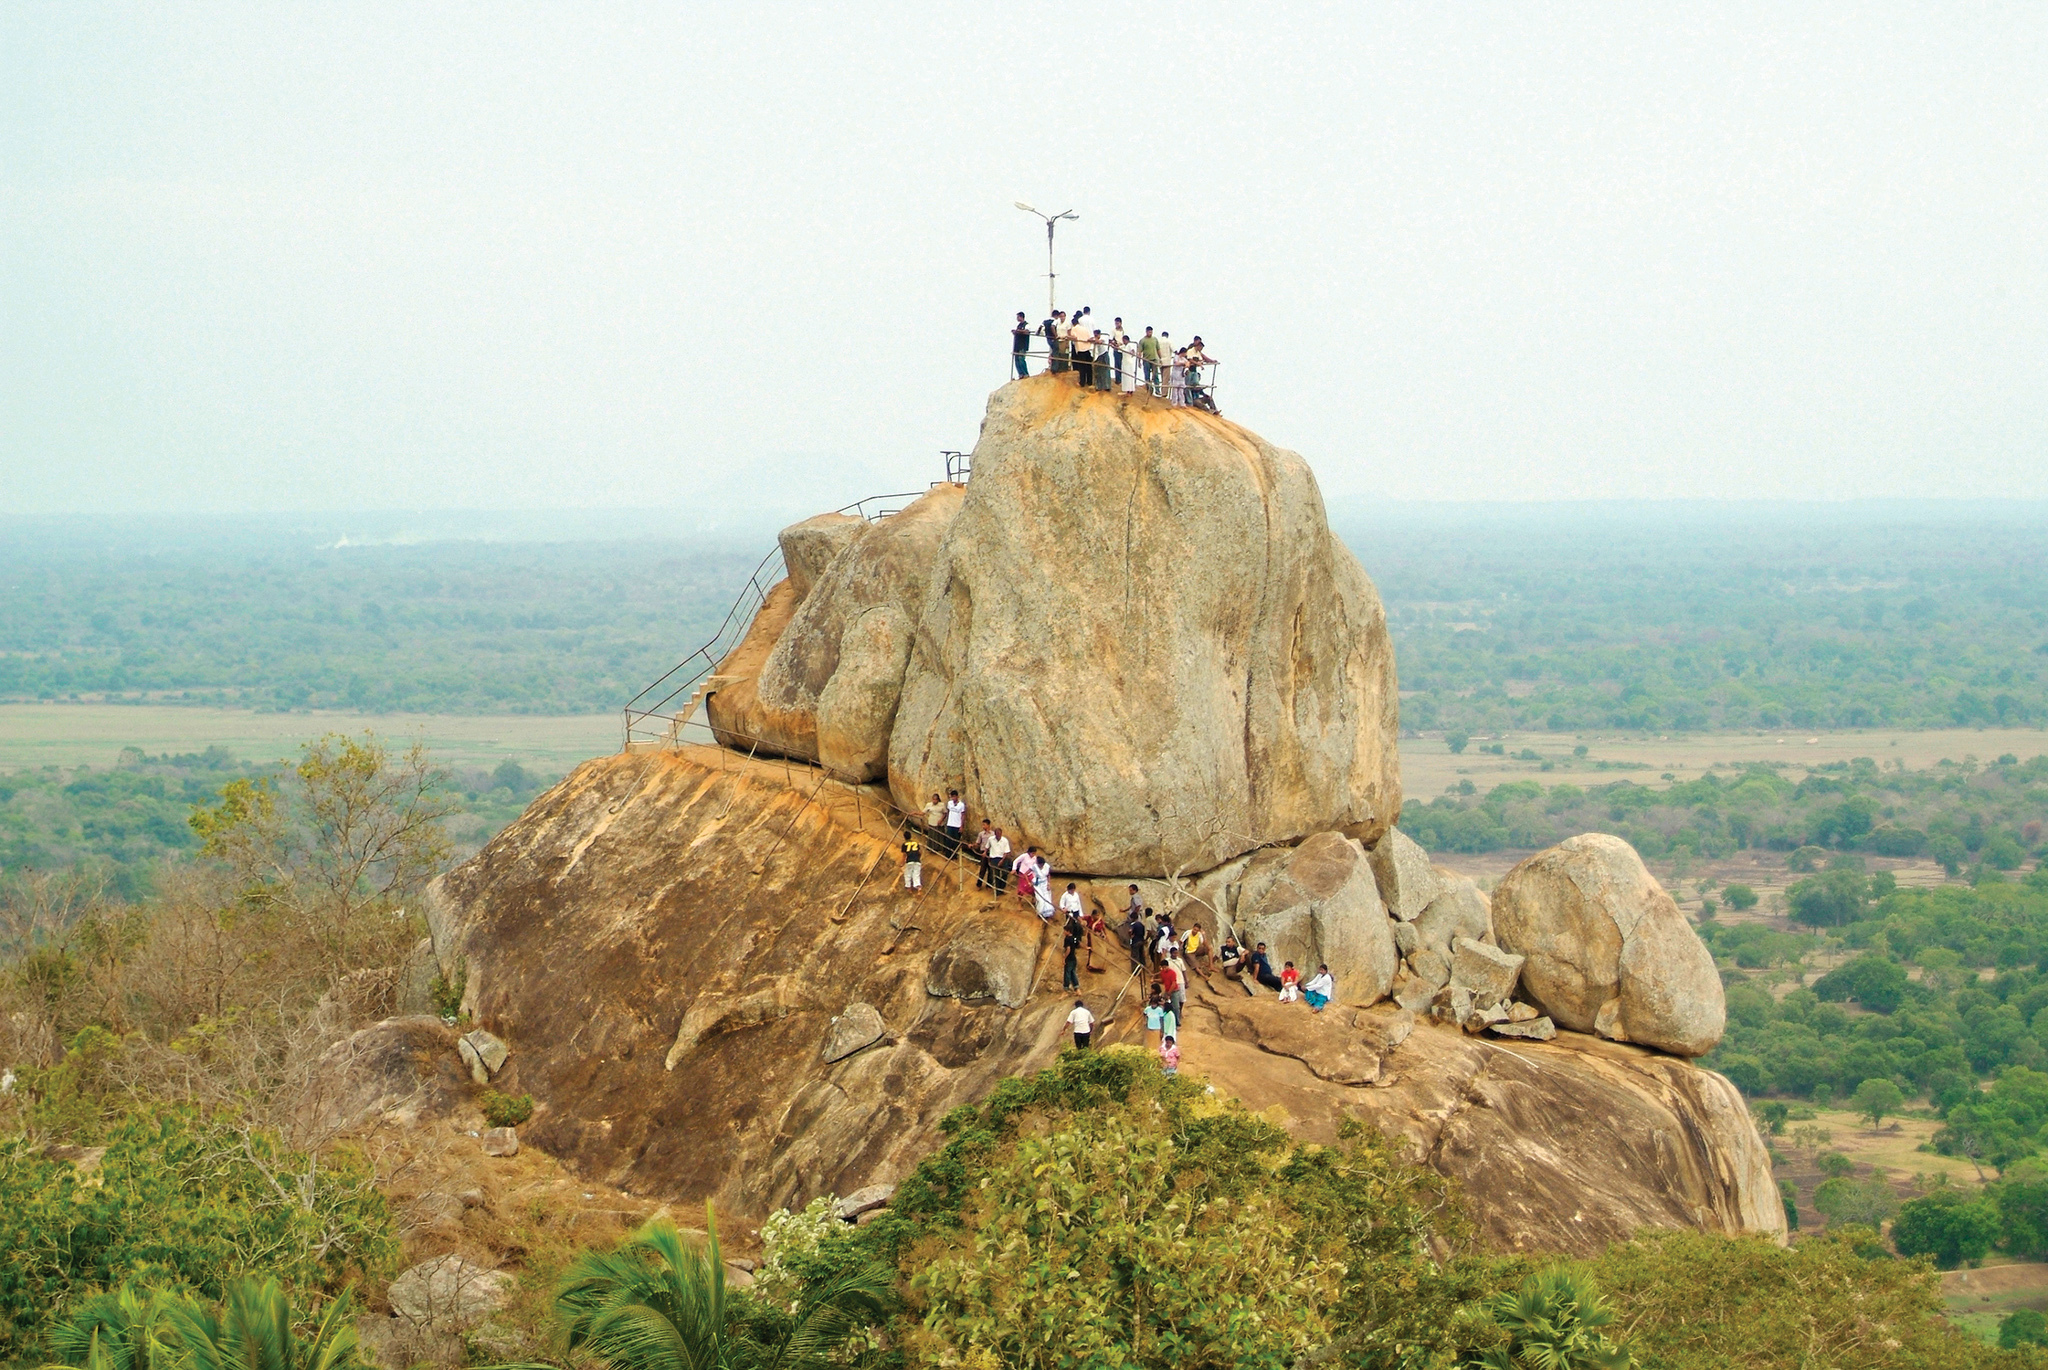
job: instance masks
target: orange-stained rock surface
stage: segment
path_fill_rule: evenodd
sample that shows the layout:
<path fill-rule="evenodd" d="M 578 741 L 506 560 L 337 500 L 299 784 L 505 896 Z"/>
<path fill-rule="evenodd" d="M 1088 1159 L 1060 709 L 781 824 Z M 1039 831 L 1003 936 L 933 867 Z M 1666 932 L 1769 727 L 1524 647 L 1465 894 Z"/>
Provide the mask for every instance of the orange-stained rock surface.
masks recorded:
<path fill-rule="evenodd" d="M 1058 944 L 1017 901 L 974 891 L 970 872 L 928 857 L 922 897 L 901 890 L 900 859 L 870 790 L 845 786 L 808 767 L 748 761 L 708 747 L 592 760 L 548 793 L 474 859 L 436 884 L 429 899 L 436 954 L 447 972 L 466 971 L 468 1008 L 512 1047 L 500 1088 L 532 1092 L 542 1107 L 519 1135 L 595 1179 L 666 1202 L 716 1201 L 743 1221 L 821 1194 L 899 1179 L 938 1141 L 937 1123 L 951 1107 L 982 1098 L 1001 1077 L 1045 1065 L 1067 1041 Z M 1732 1086 L 1689 1063 L 1569 1034 L 1544 1044 L 1488 1042 L 1381 1007 L 1310 1012 L 1198 976 L 1189 1004 L 1182 1065 L 1257 1108 L 1279 1108 L 1302 1136 L 1328 1140 L 1348 1115 L 1410 1140 L 1417 1158 L 1460 1180 L 1483 1233 L 1501 1245 L 1585 1251 L 1644 1224 L 1782 1233 L 1784 1220 L 1761 1144 Z M 1142 1039 L 1123 949 L 1107 946 L 1081 976 L 1105 1046 Z M 826 1041 L 844 1042 L 844 1017 L 866 1004 L 884 1029 L 872 1043 L 828 1063 Z M 1106 880 L 1083 894 L 1110 905 L 1123 882 Z"/>

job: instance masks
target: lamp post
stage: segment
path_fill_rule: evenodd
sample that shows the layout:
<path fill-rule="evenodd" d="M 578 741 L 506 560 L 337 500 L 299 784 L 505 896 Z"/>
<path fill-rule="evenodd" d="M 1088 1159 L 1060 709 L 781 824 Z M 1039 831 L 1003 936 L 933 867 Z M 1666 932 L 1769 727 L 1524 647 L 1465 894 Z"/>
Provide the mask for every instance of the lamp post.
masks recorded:
<path fill-rule="evenodd" d="M 1024 202 L 1014 202 L 1016 208 L 1038 216 L 1045 221 L 1048 245 L 1048 316 L 1052 313 L 1056 306 L 1055 296 L 1056 274 L 1053 268 L 1053 253 L 1055 224 L 1061 220 L 1078 220 L 1078 214 L 1070 210 L 1054 215 L 1049 215 Z"/>

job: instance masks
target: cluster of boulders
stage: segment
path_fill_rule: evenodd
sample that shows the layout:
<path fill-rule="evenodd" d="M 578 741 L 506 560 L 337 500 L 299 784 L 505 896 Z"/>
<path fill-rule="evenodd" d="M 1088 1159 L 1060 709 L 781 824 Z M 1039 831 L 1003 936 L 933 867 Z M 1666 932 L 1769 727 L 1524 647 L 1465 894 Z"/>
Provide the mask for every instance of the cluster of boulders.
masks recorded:
<path fill-rule="evenodd" d="M 1237 866 L 1200 900 L 1248 946 L 1264 942 L 1275 966 L 1290 960 L 1305 973 L 1327 963 L 1343 1002 L 1367 1005 L 1389 997 L 1402 1007 L 1475 1032 L 1543 1041 L 1562 1027 L 1691 1057 L 1706 1053 L 1719 1040 L 1726 1016 L 1722 988 L 1711 954 L 1626 841 L 1603 834 L 1585 834 L 1524 860 L 1504 877 L 1490 899 L 1470 878 L 1431 863 L 1426 851 L 1396 828 L 1369 848 L 1339 832 L 1315 833 L 1294 847 L 1263 850 Z"/>

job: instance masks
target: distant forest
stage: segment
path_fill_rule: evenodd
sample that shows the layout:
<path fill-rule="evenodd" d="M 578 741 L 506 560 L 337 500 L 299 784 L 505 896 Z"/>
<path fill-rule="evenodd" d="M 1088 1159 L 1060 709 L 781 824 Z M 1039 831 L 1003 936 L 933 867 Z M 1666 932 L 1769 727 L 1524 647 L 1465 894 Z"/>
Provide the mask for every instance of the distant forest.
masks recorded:
<path fill-rule="evenodd" d="M 2048 530 L 2037 509 L 1612 506 L 1334 510 L 1332 520 L 1376 580 L 1390 611 L 1408 730 L 1465 732 L 2048 725 Z M 446 542 L 316 549 L 309 536 L 239 528 L 234 538 L 0 537 L 0 701 L 119 697 L 272 708 L 336 707 L 371 711 L 580 713 L 611 710 L 711 635 L 767 544 L 641 539 L 547 543 Z"/>

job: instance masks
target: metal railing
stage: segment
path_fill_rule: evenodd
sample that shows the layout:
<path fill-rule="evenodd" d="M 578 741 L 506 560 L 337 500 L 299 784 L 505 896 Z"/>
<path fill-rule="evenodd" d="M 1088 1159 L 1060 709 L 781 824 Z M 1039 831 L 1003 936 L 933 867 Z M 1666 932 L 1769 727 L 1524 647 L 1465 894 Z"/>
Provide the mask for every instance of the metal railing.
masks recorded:
<path fill-rule="evenodd" d="M 720 682 L 711 673 L 743 640 L 773 587 L 788 575 L 778 540 L 742 587 L 715 635 L 637 694 L 623 707 L 625 752 L 680 745 L 680 729 Z M 957 452 L 945 452 L 947 479 L 923 490 L 868 496 L 832 512 L 855 515 L 873 523 L 891 517 L 941 483 L 965 483 L 968 473 L 967 457 Z"/>
<path fill-rule="evenodd" d="M 1219 413 L 1215 402 L 1218 362 L 1206 356 L 1192 366 L 1166 359 L 1150 364 L 1137 354 L 1135 338 L 1123 349 L 1111 348 L 1101 360 L 1077 354 L 1036 349 L 1011 354 L 1009 376 L 1015 380 L 1019 358 L 1024 361 L 1027 374 L 1063 374 L 1104 392 L 1134 393 L 1141 388 L 1177 407 L 1191 407 Z"/>

